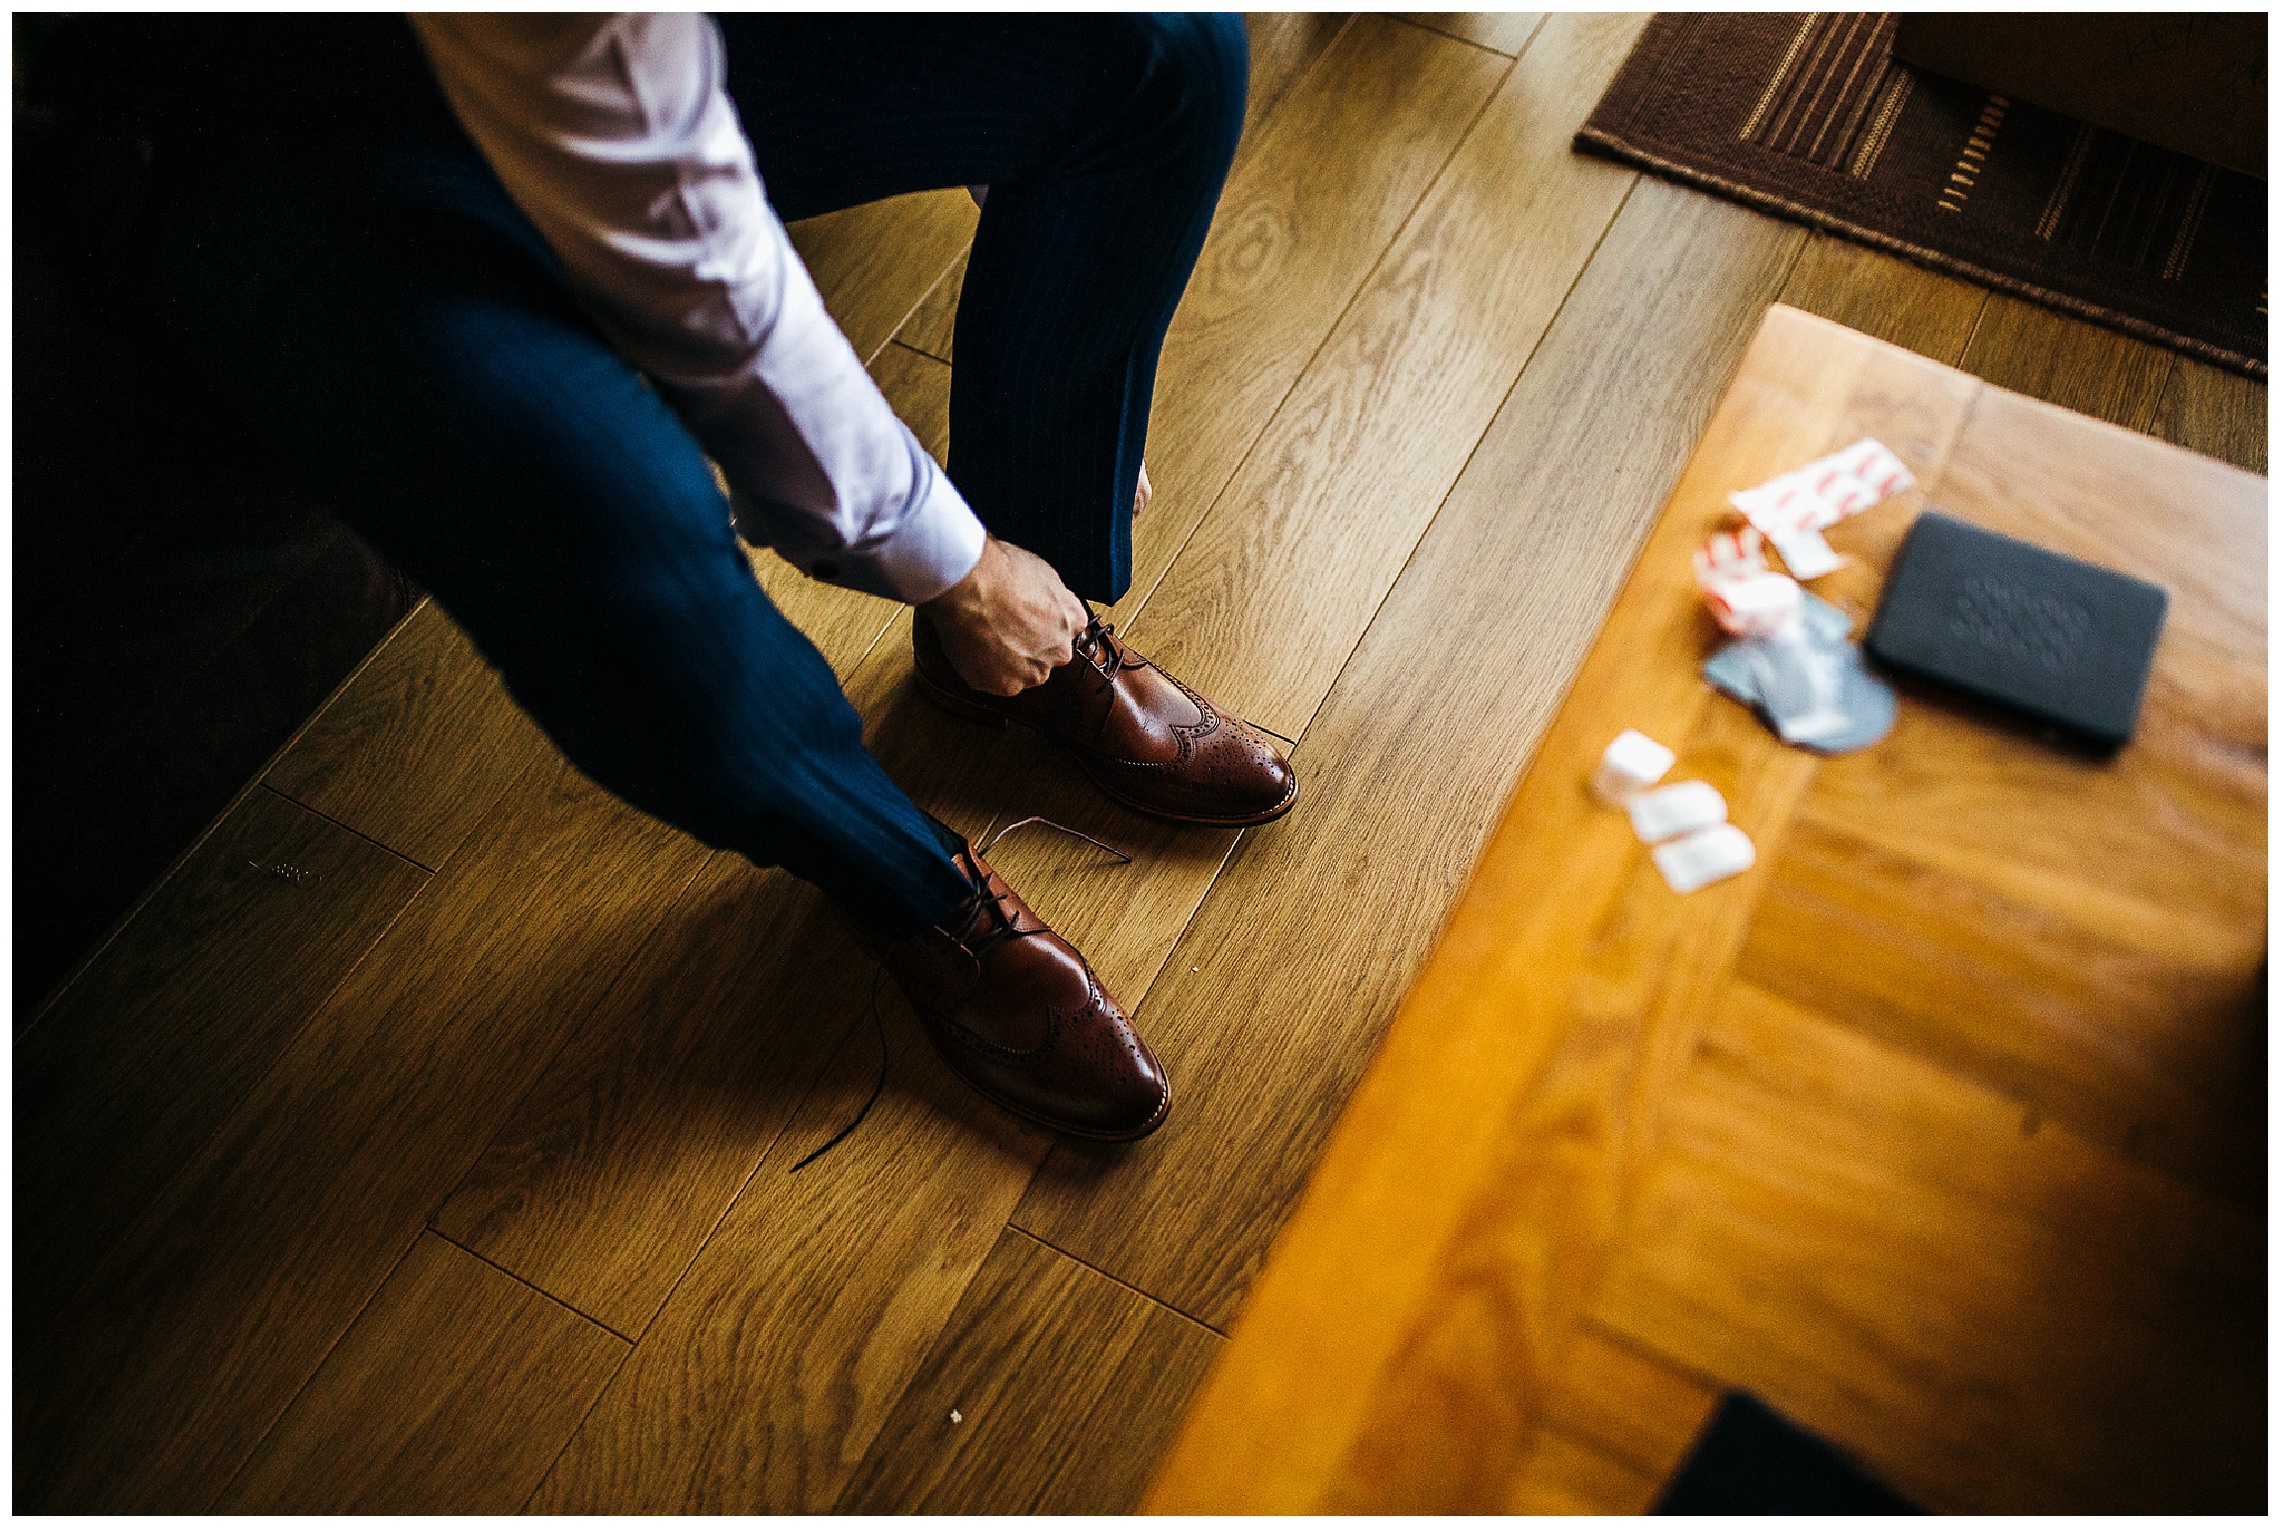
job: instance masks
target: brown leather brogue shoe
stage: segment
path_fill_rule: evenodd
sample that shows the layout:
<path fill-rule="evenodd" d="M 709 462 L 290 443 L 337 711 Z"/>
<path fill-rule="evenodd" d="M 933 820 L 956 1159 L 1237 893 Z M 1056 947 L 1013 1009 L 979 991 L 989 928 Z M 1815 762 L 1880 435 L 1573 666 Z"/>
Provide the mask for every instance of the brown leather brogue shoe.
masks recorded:
<path fill-rule="evenodd" d="M 1013 697 L 995 697 L 967 686 L 950 662 L 929 622 L 921 612 L 912 623 L 916 677 L 921 691 L 946 710 L 974 719 L 1018 722 L 1070 748 L 1103 793 L 1138 812 L 1177 822 L 1216 826 L 1250 826 L 1279 818 L 1296 803 L 1300 782 L 1286 755 L 1258 731 L 1221 709 L 1133 651 L 1097 618 L 1078 641 L 1071 661 L 1054 670 L 1045 682 Z"/>
<path fill-rule="evenodd" d="M 1102 1140 L 1132 1140 L 1156 1129 L 1168 1114 L 1171 1090 L 1162 1068 L 1079 953 L 1051 930 L 970 846 L 956 857 L 977 890 L 953 927 L 932 928 L 891 941 L 864 936 L 917 1013 L 930 1039 L 951 1068 L 986 1097 L 1017 1114 L 1067 1134 Z"/>

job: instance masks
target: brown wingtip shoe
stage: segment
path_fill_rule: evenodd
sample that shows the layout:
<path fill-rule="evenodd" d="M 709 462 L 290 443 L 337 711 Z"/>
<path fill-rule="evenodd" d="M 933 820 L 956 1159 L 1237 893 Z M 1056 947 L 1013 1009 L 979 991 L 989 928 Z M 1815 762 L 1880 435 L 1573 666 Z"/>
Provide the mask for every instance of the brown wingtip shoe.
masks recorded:
<path fill-rule="evenodd" d="M 1071 1135 L 1110 1141 L 1132 1140 L 1155 1130 L 1167 1116 L 1172 1095 L 1163 1069 L 1079 953 L 1050 929 L 970 845 L 955 857 L 977 889 L 953 926 L 932 928 L 891 941 L 864 936 L 919 1016 L 930 1039 L 951 1069 L 992 1101 L 1025 1118 Z"/>
<path fill-rule="evenodd" d="M 923 612 L 913 622 L 914 662 L 920 692 L 951 713 L 975 719 L 1019 722 L 1071 749 L 1102 793 L 1140 813 L 1184 824 L 1239 827 L 1269 822 L 1289 811 L 1299 796 L 1299 779 L 1287 756 L 1257 730 L 1221 709 L 1136 653 L 1097 618 L 1078 640 L 1071 661 L 1054 670 L 1044 683 L 1010 698 L 975 691 L 959 677 Z"/>

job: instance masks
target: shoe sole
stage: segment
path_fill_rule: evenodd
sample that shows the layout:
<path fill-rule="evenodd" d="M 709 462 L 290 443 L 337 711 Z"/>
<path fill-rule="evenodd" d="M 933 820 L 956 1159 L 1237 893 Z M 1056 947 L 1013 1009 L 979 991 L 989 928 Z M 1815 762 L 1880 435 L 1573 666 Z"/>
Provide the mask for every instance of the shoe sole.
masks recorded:
<path fill-rule="evenodd" d="M 998 1096 L 962 1072 L 954 1061 L 944 1040 L 935 1034 L 935 1026 L 955 1027 L 939 1017 L 918 1013 L 921 1027 L 948 1069 L 979 1096 L 1007 1113 L 1060 1134 L 1105 1143 L 1129 1142 L 1152 1134 L 1168 1116 L 1174 1094 L 1168 1076 L 1164 1080 L 1163 1097 L 1156 1111 L 1142 1124 L 1129 1130 L 1116 1132 L 1093 1130 L 1049 1118 Z"/>
<path fill-rule="evenodd" d="M 948 693 L 936 686 L 914 664 L 913 677 L 921 694 L 945 713 L 967 720 L 1006 728 L 1016 725 L 1066 750 L 1075 758 L 1097 789 L 1114 802 L 1143 815 L 1177 824 L 1212 827 L 1240 828 L 1266 824 L 1285 815 L 1298 803 L 1301 782 L 1293 768 L 1291 789 L 1283 800 L 1265 812 L 1245 817 L 1207 817 L 1184 814 L 1136 801 L 1111 787 L 1091 771 L 1081 750 L 1030 725 Z"/>
<path fill-rule="evenodd" d="M 1168 1116 L 1172 1100 L 1172 1090 L 1167 1078 L 1162 1102 L 1156 1112 L 1141 1126 L 1122 1132 L 1106 1132 L 1089 1130 L 1052 1120 L 998 1098 L 961 1077 L 978 1095 L 1009 1113 L 1057 1133 L 1082 1139 L 1106 1143 L 1123 1143 L 1140 1139 L 1154 1132 Z"/>

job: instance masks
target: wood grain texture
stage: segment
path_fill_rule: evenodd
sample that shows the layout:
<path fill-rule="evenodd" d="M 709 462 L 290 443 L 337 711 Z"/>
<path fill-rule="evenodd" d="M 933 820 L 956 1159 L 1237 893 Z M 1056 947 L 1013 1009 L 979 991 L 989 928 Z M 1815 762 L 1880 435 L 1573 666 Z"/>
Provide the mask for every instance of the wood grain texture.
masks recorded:
<path fill-rule="evenodd" d="M 2261 1473 L 2260 1226 L 2254 1210 L 2181 1181 L 2143 1137 L 2096 1145 L 1986 1056 L 1910 1038 L 1909 1056 L 1839 974 L 1874 962 L 1875 940 L 1838 921 L 1785 939 L 1770 931 L 1797 903 L 1786 866 L 1837 859 L 1813 840 L 1852 831 L 1842 806 L 1895 814 L 1894 777 L 1936 780 L 1965 818 L 1953 835 L 1925 800 L 1848 862 L 1854 879 L 1886 877 L 1878 917 L 1905 910 L 1918 948 L 1951 948 L 1991 916 L 1986 898 L 1941 899 L 1941 882 L 1979 875 L 2020 905 L 2004 960 L 1946 993 L 1963 1010 L 2049 996 L 2034 1018 L 2057 1026 L 2089 974 L 2146 964 L 2138 1013 L 2097 1011 L 2069 1024 L 2075 1071 L 2193 1079 L 2209 1116 L 2248 1108 L 2261 1072 L 2262 780 L 2262 483 L 2117 429 L 2006 393 L 1784 307 L 1769 314 L 1376 1062 L 1351 1104 L 1146 1501 L 1157 1509 L 1452 1509 L 1532 1499 L 1531 1468 L 1574 1484 L 1591 1458 L 1624 1456 L 1571 1409 L 1594 1321 L 1692 1389 L 1743 1383 L 1876 1464 L 1904 1491 L 1944 1509 L 2184 1509 L 2239 1502 Z M 2155 683 L 2170 696 L 2098 789 L 2146 769 L 2166 780 L 2111 821 L 2026 783 L 2060 772 L 2039 740 L 1983 724 L 1972 746 L 1923 742 L 1825 761 L 1787 750 L 1695 676 L 1716 638 L 1692 591 L 1686 555 L 1727 513 L 1723 494 L 1866 433 L 1896 447 L 1922 487 L 1839 532 L 1854 560 L 1825 591 L 1865 610 L 1913 510 L 1932 499 L 2048 544 L 2154 570 L 2176 597 Z M 1590 804 L 1581 787 L 1606 738 L 1627 724 L 1678 747 L 1678 776 L 1713 780 L 1758 846 L 1760 871 L 1680 901 L 1661 886 L 1621 817 Z M 1818 973 L 1774 996 L 1742 973 L 1801 959 L 1818 937 Z M 2049 1140 L 2047 1165 L 2029 1168 L 1996 1144 Z M 2053 847 L 2006 853 L 2037 820 Z M 2195 931 L 2162 926 L 2178 897 Z M 1939 707 L 1911 693 L 1903 715 Z"/>
<path fill-rule="evenodd" d="M 1244 19 L 1250 62 L 1244 130 L 1245 141 L 1251 140 L 1308 68 L 1324 53 L 1351 19 L 1350 13 L 1282 12 L 1246 13 Z"/>
<path fill-rule="evenodd" d="M 1320 1145 L 1614 594 L 1638 541 L 1798 243 L 1792 230 L 1704 198 L 1642 182 L 1295 755 L 1313 797 L 1276 832 L 1248 836 L 1182 940 L 1142 1013 L 1148 1035 L 1185 1090 L 1182 1106 L 1144 1152 L 1119 1161 L 1068 1147 L 1052 1157 L 1016 1221 L 1022 1228 L 1218 1327 L 1230 1317 Z M 1615 432 L 1604 425 L 1614 399 L 1643 427 Z M 1463 661 L 1420 660 L 1446 646 L 1462 631 Z M 1514 605 L 1514 568 L 1538 597 Z"/>
<path fill-rule="evenodd" d="M 2004 294 L 1988 294 L 1978 327 L 1957 366 L 2000 387 L 2141 432 L 2151 429 L 2175 355 L 2168 350 Z"/>
<path fill-rule="evenodd" d="M 786 230 L 832 316 L 860 358 L 868 365 L 971 241 L 979 215 L 969 194 L 961 187 L 890 198 L 788 224 Z"/>
<path fill-rule="evenodd" d="M 1507 67 L 1503 60 L 1441 37 L 1377 17 L 1357 16 L 1284 99 L 1231 174 L 1199 261 L 1171 326 L 1158 373 L 1148 452 L 1155 502 L 1135 527 L 1132 587 L 1111 618 L 1127 625 L 1216 499 L 1298 376 L 1442 169 Z"/>
<path fill-rule="evenodd" d="M 1201 512 L 1192 499 L 1215 497 L 1282 401 L 1283 392 L 1462 135 L 1496 76 L 1476 51 L 1366 17 L 1344 31 L 1245 149 L 1166 347 L 1150 450 L 1158 503 L 1141 522 L 1141 541 L 1162 529 L 1158 570 Z M 930 809 L 967 833 L 1037 814 L 1104 838 L 1136 856 L 1129 873 L 1089 850 L 1034 832 L 1010 841 L 996 862 L 1058 927 L 1080 942 L 1113 992 L 1137 1004 L 1236 836 L 1169 828 L 1105 804 L 1066 757 L 1025 734 L 994 731 L 944 717 L 910 691 L 907 631 L 898 623 L 849 685 L 867 719 L 866 740 L 893 776 Z M 1140 608 L 1155 585 L 1139 577 L 1116 619 Z M 1322 180 L 1326 156 L 1337 161 L 1337 177 Z"/>
<path fill-rule="evenodd" d="M 725 852 L 714 857 L 685 896 L 660 918 L 654 938 L 574 1032 L 434 1218 L 441 1232 L 625 1337 L 638 1338 L 789 1119 L 829 1054 L 864 1010 L 872 966 L 819 892 L 779 871 L 763 871 Z"/>
<path fill-rule="evenodd" d="M 1287 736 L 1299 735 L 1469 456 L 1637 177 L 1634 172 L 1571 152 L 1574 123 L 1620 63 L 1641 23 L 1636 16 L 1557 17 L 1540 31 L 1213 508 L 1179 555 L 1185 567 L 1130 625 L 1143 650 L 1231 709 Z"/>
<path fill-rule="evenodd" d="M 2268 471 L 2269 410 L 2268 384 L 2181 356 L 2175 362 L 2150 431 L 2161 439 L 2261 475 Z"/>
<path fill-rule="evenodd" d="M 1738 983 L 1720 1006 L 1670 1118 L 1671 1149 L 1643 1193 L 1637 1231 L 1594 1306 L 1599 1319 L 1741 1385 L 1856 1455 L 1903 1494 L 1934 1510 L 1989 1512 L 2261 1511 L 2265 1488 L 2263 1228 L 2259 1214 L 2219 1203 L 2088 1144 L 2061 1125 L 2024 1116 L 2019 1105 Z"/>
<path fill-rule="evenodd" d="M 511 780 L 553 749 L 507 694 L 497 675 L 443 610 L 430 599 L 413 611 L 276 760 L 262 778 L 269 787 L 431 869 L 441 868 Z"/>
<path fill-rule="evenodd" d="M 2248 1067 L 2263 1028 L 2248 1006 L 2265 950 L 2266 490 L 2261 479 L 2011 395 L 1982 398 L 1940 486 L 1939 505 L 1978 523 L 2098 563 L 2155 576 L 2172 598 L 2134 743 L 2102 761 L 2035 744 L 2030 733 L 1983 712 L 1912 692 L 1890 745 L 1832 761 L 1798 824 L 1797 848 L 1772 871 L 1778 890 L 1741 960 L 1746 978 L 2000 1087 L 2087 1136 L 2200 1182 L 2261 1193 L 2251 1140 L 2261 1136 L 2261 1067 Z M 1837 535 L 1859 562 L 1842 576 L 1863 606 L 1907 519 L 1888 515 Z"/>
<path fill-rule="evenodd" d="M 1621 1221 L 1623 1188 L 1654 1141 L 1653 1090 L 1685 1056 L 1688 1007 L 1747 929 L 1748 878 L 1687 898 L 1683 919 L 1621 817 L 1594 806 L 1579 787 L 1608 737 L 1631 725 L 1680 749 L 1679 776 L 1713 779 L 1762 848 L 1813 768 L 1731 707 L 1711 708 L 1695 671 L 1714 634 L 1692 593 L 1689 553 L 1726 512 L 1724 492 L 1873 431 L 1933 482 L 1970 394 L 1967 380 L 1878 346 L 1872 352 L 1936 385 L 1923 400 L 1795 339 L 1818 321 L 1776 308 L 1701 442 L 1458 906 L 1297 1208 L 1272 1265 L 1153 1486 L 1149 1504 L 1165 1510 L 1486 1507 L 1507 1498 L 1561 1369 L 1574 1313 Z M 1563 475 L 1593 431 L 1600 396 L 1640 400 L 1639 416 L 1686 428 L 1685 402 L 1705 414 L 1758 307 L 1779 283 L 1798 236 L 1759 219 L 1682 231 L 1710 205 L 1682 191 L 1643 184 L 1546 346 L 1547 359 L 1573 316 L 1578 343 L 1604 353 L 1592 382 L 1560 403 L 1516 392 L 1504 441 L 1492 433 L 1475 462 L 1484 501 L 1575 513 Z M 1501 518 L 1483 513 L 1472 544 L 1450 544 L 1444 583 L 1519 560 L 1490 552 Z M 1620 475 L 1655 500 L 1688 448 L 1683 433 Z M 1619 277 L 1618 249 L 1672 272 L 1659 310 L 1637 307 L 1638 276 Z M 1391 604 L 1340 685 L 1341 692 L 1369 669 Z M 1550 708 L 1550 695 L 1502 754 L 1524 756 Z M 1601 533 L 1617 547 L 1597 579 L 1610 590 L 1635 542 Z M 1605 484 L 1634 438 L 1597 445 L 1617 457 L 1581 479 Z M 1590 610 L 1568 630 L 1527 634 L 1581 646 Z M 1735 262 L 1719 284 L 1703 280 L 1712 250 Z M 1739 257 L 1745 226 L 1762 242 L 1754 262 Z M 1729 310 L 1711 315 L 1701 299 L 1725 288 Z M 1305 1351 L 1303 1375 L 1269 1356 Z M 1607 297 L 1586 299 L 1604 269 Z"/>
<path fill-rule="evenodd" d="M 1544 1413 L 1545 1432 L 1622 1465 L 1629 1477 L 1661 1484 L 1670 1478 L 1709 1421 L 1721 1396 L 1720 1386 L 1585 1319 L 1568 1340 Z M 1523 1484 L 1545 1473 L 1534 1456 L 1523 1469 Z M 1599 1510 L 1638 1511 L 1640 1506 L 1608 1507 Z"/>
<path fill-rule="evenodd" d="M 1555 1427 L 1542 1429 L 1504 1510 L 1521 1515 L 1639 1515 L 1647 1512 L 1660 1490 L 1663 1480 L 1589 1442 L 1572 1437 Z"/>
<path fill-rule="evenodd" d="M 41 1341 L 54 1386 L 19 1409 L 18 1503 L 48 1510 L 202 1510 L 211 1503 L 339 1338 L 581 1011 L 594 1002 L 704 858 L 701 848 L 597 792 L 557 760 L 541 760 L 503 794 L 499 807 L 323 1007 Z"/>
<path fill-rule="evenodd" d="M 257 786 L 246 793 L 18 1042 L 14 1055 L 14 1298 L 19 1317 L 43 1322 L 241 1102 L 312 1015 L 428 880 L 426 871 Z"/>
<path fill-rule="evenodd" d="M 628 975 L 626 991 L 530 1097 L 438 1224 L 621 1332 L 638 1333 L 781 1121 L 766 1105 L 738 1114 L 735 1099 L 773 1099 L 780 1068 L 813 1068 L 805 1050 L 749 1045 L 753 1027 L 772 1037 L 815 1022 L 803 1003 L 763 997 L 760 1012 L 726 1001 L 732 994 L 807 994 L 846 968 L 841 939 L 815 912 L 792 924 L 801 933 L 785 946 L 738 945 L 731 916 L 693 950 L 661 940 L 659 971 Z M 1060 928 L 1083 943 L 1111 989 L 1138 1000 L 1232 844 L 1234 834 L 1183 832 L 1105 808 L 1123 821 L 1098 830 L 1142 859 L 1131 871 L 1105 866 L 1097 852 L 1034 833 L 1009 842 L 1000 863 Z M 990 733 L 936 713 L 908 690 L 907 624 L 899 620 L 849 682 L 874 753 L 920 802 L 968 834 L 1037 811 L 1082 828 L 1105 811 L 1088 784 L 1032 739 Z M 1381 60 L 1350 59 L 1339 81 L 1382 96 L 1399 67 L 1463 56 L 1465 51 L 1428 39 Z M 1223 479 L 1278 399 L 1258 397 L 1251 418 L 1221 418 L 1220 459 L 1184 458 Z M 1346 242 L 1353 229 L 1305 228 L 1314 263 L 1361 270 L 1367 252 Z M 1372 196 L 1369 176 L 1418 175 L 1423 165 L 1378 149 L 1348 166 Z M 1300 92 L 1281 115 L 1310 112 L 1361 135 L 1345 101 Z M 943 378 L 944 368 L 906 347 L 890 346 L 882 357 L 910 356 L 906 384 Z M 1426 113 L 1448 109 L 1446 95 L 1428 95 L 1404 108 L 1424 138 Z M 825 1007 L 852 1014 L 855 998 L 831 982 Z M 663 1023 L 646 1016 L 657 1002 L 688 1005 Z"/>
<path fill-rule="evenodd" d="M 962 253 L 929 291 L 895 335 L 896 343 L 947 364 L 953 363 L 956 318 L 970 251 Z"/>
<path fill-rule="evenodd" d="M 1598 834 L 1591 848 L 1608 869 L 1563 876 L 1546 890 L 1590 917 L 1568 963 L 1543 941 L 1527 939 L 1549 998 L 1565 987 L 1575 1020 L 1544 1058 L 1537 1082 L 1503 1119 L 1500 1158 L 1484 1177 L 1500 1186 L 1492 1201 L 1475 1200 L 1442 1248 L 1418 1314 L 1374 1382 L 1371 1401 L 1332 1489 L 1332 1499 L 1355 1510 L 1427 1504 L 1449 1512 L 1504 1500 L 1526 1468 L 1528 1437 L 1546 1422 L 1567 1368 L 1573 1328 L 1606 1255 L 1619 1237 L 1635 1180 L 1658 1144 L 1662 1096 L 1691 1053 L 1701 997 L 1717 988 L 1749 930 L 1762 886 L 1744 879 L 1715 897 L 1674 898 L 1621 817 L 1584 805 L 1602 821 L 1567 826 Z M 1758 723 L 1728 704 L 1688 710 L 1697 697 L 1632 683 L 1623 696 L 1650 736 L 1679 740 L 1674 777 L 1708 780 L 1728 802 L 1730 817 L 1769 859 L 1779 853 L 1783 823 L 1812 781 L 1811 757 L 1770 745 Z M 1669 665 L 1670 640 L 1610 627 L 1632 657 L 1651 652 L 1688 679 L 1693 665 Z M 1649 543 L 1634 590 L 1679 552 L 1658 533 Z M 1529 1012 L 1513 1016 L 1526 1032 L 1542 1037 L 1551 1026 Z M 1697 613 L 1666 597 L 1662 610 Z M 1605 679 L 1586 670 L 1578 688 Z"/>
<path fill-rule="evenodd" d="M 828 1511 L 837 1500 L 985 1260 L 1047 1140 L 986 1102 L 942 1067 L 905 1008 L 889 996 L 890 1085 L 861 1127 L 828 1155 L 796 1174 L 788 1169 L 854 1118 L 871 1091 L 878 1061 L 869 1023 L 856 1028 L 709 1240 L 529 1505 L 539 1513 Z"/>
<path fill-rule="evenodd" d="M 1127 1513 L 1137 1503 L 1152 1458 L 1178 1419 L 1179 1410 L 1222 1338 L 1189 1320 L 1009 1228 L 1003 1235 L 837 1505 L 839 1510 L 868 1513 Z"/>
<path fill-rule="evenodd" d="M 1394 13 L 1398 19 L 1507 55 L 1519 55 L 1542 18 L 1539 12 L 1489 12 L 1485 13 Z"/>
<path fill-rule="evenodd" d="M 216 1509 L 236 1513 L 507 1513 L 519 1508 L 627 1351 L 627 1343 L 431 1233 L 420 1236 L 224 1494 Z"/>
<path fill-rule="evenodd" d="M 1781 302 L 1950 365 L 1958 365 L 1989 295 L 1983 289 L 1847 240 L 1816 232 L 1809 238 L 1781 293 Z"/>

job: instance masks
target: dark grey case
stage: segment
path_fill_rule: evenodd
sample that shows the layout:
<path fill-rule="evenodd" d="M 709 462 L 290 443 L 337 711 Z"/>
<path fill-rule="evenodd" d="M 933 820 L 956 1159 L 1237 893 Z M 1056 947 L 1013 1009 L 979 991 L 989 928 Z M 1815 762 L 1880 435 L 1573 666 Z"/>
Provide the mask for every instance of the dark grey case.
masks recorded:
<path fill-rule="evenodd" d="M 2135 726 L 2169 596 L 2161 587 L 1933 512 L 1917 520 L 1903 545 L 1864 644 L 1869 656 L 1898 672 L 1933 681 L 2064 730 L 2089 743 L 2110 750 L 2129 740 Z"/>

